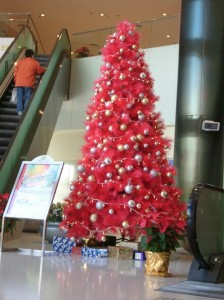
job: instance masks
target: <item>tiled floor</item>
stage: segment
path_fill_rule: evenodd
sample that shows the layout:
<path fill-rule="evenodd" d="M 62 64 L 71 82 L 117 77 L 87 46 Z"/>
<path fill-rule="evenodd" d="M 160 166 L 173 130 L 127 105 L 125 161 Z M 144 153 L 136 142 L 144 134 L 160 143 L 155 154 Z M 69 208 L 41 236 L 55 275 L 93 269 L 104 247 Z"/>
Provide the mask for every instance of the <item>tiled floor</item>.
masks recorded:
<path fill-rule="evenodd" d="M 202 299 L 207 300 L 208 298 L 179 294 L 162 292 L 156 291 L 157 288 L 167 285 L 186 280 L 192 259 L 191 253 L 180 250 L 172 256 L 169 271 L 173 276 L 167 278 L 148 277 L 144 273 L 144 262 L 131 260 L 118 260 L 114 258 L 86 258 L 77 254 L 54 256 L 47 255 L 43 256 L 35 253 L 24 251 L 0 252 L 0 300 L 71 300 L 75 299 L 80 300 L 160 300 L 195 300 Z M 41 249 L 41 239 L 38 234 L 23 234 L 22 238 L 7 245 L 31 249 Z"/>

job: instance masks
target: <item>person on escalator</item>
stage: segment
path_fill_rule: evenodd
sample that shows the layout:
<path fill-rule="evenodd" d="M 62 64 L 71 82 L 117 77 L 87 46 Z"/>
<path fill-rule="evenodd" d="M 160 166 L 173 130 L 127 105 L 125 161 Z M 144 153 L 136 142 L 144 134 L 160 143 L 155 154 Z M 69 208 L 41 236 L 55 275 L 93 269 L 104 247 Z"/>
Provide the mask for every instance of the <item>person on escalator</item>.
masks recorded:
<path fill-rule="evenodd" d="M 21 116 L 28 104 L 34 88 L 36 80 L 36 75 L 42 75 L 46 70 L 46 68 L 41 66 L 38 61 L 34 58 L 34 51 L 31 49 L 27 49 L 25 52 L 25 57 L 15 64 L 14 77 L 15 86 L 17 90 L 17 114 Z"/>

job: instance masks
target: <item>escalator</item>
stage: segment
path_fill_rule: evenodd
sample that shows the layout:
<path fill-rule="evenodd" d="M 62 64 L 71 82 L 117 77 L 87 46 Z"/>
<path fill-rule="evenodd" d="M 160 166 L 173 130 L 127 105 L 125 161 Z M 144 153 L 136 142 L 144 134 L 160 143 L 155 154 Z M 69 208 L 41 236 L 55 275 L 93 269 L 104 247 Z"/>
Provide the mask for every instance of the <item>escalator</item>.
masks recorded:
<path fill-rule="evenodd" d="M 17 115 L 16 107 L 15 103 L 10 102 L 11 97 L 13 88 L 14 88 L 14 83 L 13 79 L 12 79 L 1 99 L 0 106 L 0 161 L 2 161 L 9 145 L 14 135 L 20 121 L 21 117 Z M 39 55 L 35 56 L 35 58 L 40 64 L 42 66 L 47 67 L 49 56 L 45 55 Z M 36 83 L 35 88 L 39 85 L 40 76 L 36 76 Z"/>
<path fill-rule="evenodd" d="M 21 117 L 16 115 L 16 105 L 10 102 L 11 92 L 14 85 L 12 75 L 2 89 L 3 81 L 0 77 L 0 169 L 0 193 L 10 192 L 12 188 L 21 165 L 22 161 L 29 161 L 38 156 L 46 154 L 50 143 L 61 107 L 63 102 L 69 98 L 69 92 L 70 70 L 71 65 L 70 54 L 71 49 L 67 31 L 63 28 L 56 41 L 52 52 L 49 56 L 43 55 L 37 55 L 36 58 L 41 64 L 46 66 L 47 70 L 42 77 L 37 80 L 37 84 L 26 110 Z M 31 48 L 30 45 L 26 45 L 23 49 Z M 5 77 L 8 77 L 9 69 Z M 12 63 L 11 74 L 13 65 Z"/>
<path fill-rule="evenodd" d="M 187 230 L 189 243 L 194 259 L 191 265 L 188 276 L 188 281 L 194 281 L 212 283 L 224 283 L 224 222 L 223 216 L 224 206 L 224 189 L 208 184 L 196 184 L 194 187 L 189 198 L 187 210 Z"/>

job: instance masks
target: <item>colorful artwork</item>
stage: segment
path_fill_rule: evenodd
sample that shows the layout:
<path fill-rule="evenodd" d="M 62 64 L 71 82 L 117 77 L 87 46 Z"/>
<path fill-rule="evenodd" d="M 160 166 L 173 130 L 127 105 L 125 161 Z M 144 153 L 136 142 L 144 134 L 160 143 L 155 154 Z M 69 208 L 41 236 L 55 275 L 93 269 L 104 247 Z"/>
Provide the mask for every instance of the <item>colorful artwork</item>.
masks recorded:
<path fill-rule="evenodd" d="M 38 164 L 30 162 L 23 162 L 12 192 L 10 196 L 9 203 L 5 213 L 6 217 L 24 218 L 35 219 L 45 219 L 47 216 L 49 208 L 54 196 L 63 167 L 63 162 L 58 163 L 42 164 Z"/>

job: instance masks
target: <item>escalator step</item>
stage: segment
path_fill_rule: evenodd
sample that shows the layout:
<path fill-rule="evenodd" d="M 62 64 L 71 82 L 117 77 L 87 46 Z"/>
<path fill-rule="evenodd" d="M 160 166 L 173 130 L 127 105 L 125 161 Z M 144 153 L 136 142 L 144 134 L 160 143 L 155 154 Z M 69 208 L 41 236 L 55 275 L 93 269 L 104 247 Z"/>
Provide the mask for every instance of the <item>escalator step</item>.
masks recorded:
<path fill-rule="evenodd" d="M 1 107 L 0 108 L 0 115 L 17 115 L 17 113 L 16 108 Z"/>
<path fill-rule="evenodd" d="M 8 101 L 3 101 L 6 99 L 2 99 L 1 103 L 1 107 L 10 108 L 16 109 L 16 105 L 17 106 L 15 103 Z"/>
<path fill-rule="evenodd" d="M 1 129 L 6 130 L 4 129 L 9 130 L 15 130 L 17 128 L 18 124 L 18 123 L 3 122 L 0 121 L 0 131 Z"/>
<path fill-rule="evenodd" d="M 7 147 L 1 146 L 0 147 L 0 155 L 4 155 L 7 149 Z"/>
<path fill-rule="evenodd" d="M 11 139 L 9 138 L 1 138 L 0 136 L 0 148 L 2 146 L 6 146 L 6 148 L 9 144 Z"/>
<path fill-rule="evenodd" d="M 7 130 L 1 130 L 0 128 L 0 138 L 7 137 L 7 138 L 11 138 L 13 135 L 15 131 L 13 130 L 9 130 L 5 129 Z"/>
<path fill-rule="evenodd" d="M 21 117 L 17 115 L 6 115 L 0 114 L 0 122 L 13 122 L 17 124 L 20 120 Z"/>

